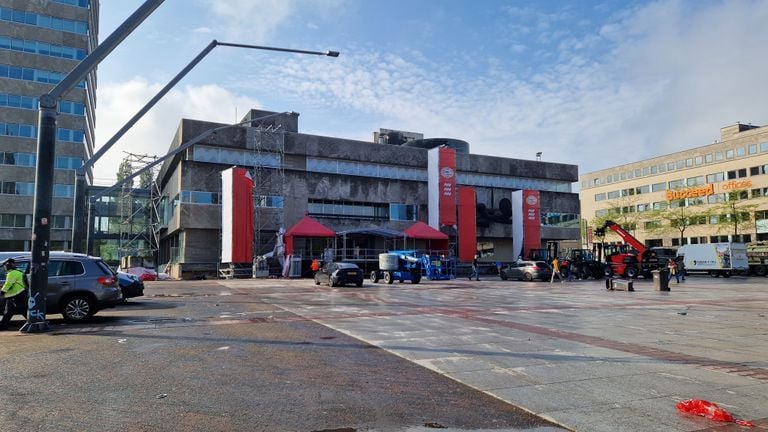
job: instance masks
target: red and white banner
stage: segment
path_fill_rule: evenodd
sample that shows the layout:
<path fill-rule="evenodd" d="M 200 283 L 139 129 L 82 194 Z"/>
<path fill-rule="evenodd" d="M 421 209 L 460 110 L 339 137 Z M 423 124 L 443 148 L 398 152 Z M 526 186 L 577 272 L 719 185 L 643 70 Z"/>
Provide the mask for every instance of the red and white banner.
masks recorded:
<path fill-rule="evenodd" d="M 524 240 L 523 249 L 523 253 L 524 257 L 528 257 L 530 253 L 531 249 L 537 249 L 541 248 L 541 226 L 539 194 L 539 190 L 523 190 L 523 236 Z"/>
<path fill-rule="evenodd" d="M 222 184 L 222 263 L 251 263 L 253 259 L 254 219 L 253 186 L 253 181 L 248 169 L 233 167 L 221 172 Z"/>
<path fill-rule="evenodd" d="M 474 187 L 458 187 L 458 253 L 459 261 L 464 262 L 471 262 L 477 251 L 476 203 L 476 193 Z"/>
<path fill-rule="evenodd" d="M 437 229 L 443 226 L 456 226 L 456 220 L 456 150 L 448 147 L 439 147 L 428 151 L 428 187 L 429 225 Z"/>

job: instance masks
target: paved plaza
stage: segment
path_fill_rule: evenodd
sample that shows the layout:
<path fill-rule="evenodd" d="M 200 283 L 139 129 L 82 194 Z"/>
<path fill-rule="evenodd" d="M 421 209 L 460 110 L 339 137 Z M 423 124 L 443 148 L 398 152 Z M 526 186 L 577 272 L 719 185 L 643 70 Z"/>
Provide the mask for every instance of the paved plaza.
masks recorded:
<path fill-rule="evenodd" d="M 768 430 L 768 279 L 737 277 L 727 279 L 693 275 L 681 284 L 672 283 L 670 292 L 654 291 L 651 281 L 636 280 L 633 292 L 605 290 L 604 281 L 576 281 L 564 283 L 502 281 L 489 276 L 480 282 L 460 280 L 384 285 L 367 282 L 363 288 L 315 286 L 311 280 L 232 280 L 220 282 L 230 288 L 253 290 L 261 300 L 376 346 L 568 428 L 581 431 L 661 431 L 743 430 L 738 427 L 678 413 L 674 405 L 683 399 L 703 399 L 717 403 L 738 418 L 755 422 L 754 430 Z"/>

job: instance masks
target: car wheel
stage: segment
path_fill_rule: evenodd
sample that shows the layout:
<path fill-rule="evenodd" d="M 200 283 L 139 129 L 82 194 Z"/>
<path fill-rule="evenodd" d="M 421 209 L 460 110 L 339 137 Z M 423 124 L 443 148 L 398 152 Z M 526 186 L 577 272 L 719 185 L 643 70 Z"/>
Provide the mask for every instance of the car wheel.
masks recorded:
<path fill-rule="evenodd" d="M 320 285 L 320 282 L 317 276 L 315 276 L 314 279 L 315 285 Z"/>
<path fill-rule="evenodd" d="M 715 271 L 709 271 L 708 273 L 710 277 L 715 278 L 719 276 L 719 273 Z"/>
<path fill-rule="evenodd" d="M 379 281 L 379 273 L 377 270 L 373 270 L 370 274 L 370 279 L 372 283 L 378 283 Z"/>
<path fill-rule="evenodd" d="M 604 274 L 605 277 L 609 277 L 613 276 L 613 270 L 611 266 L 610 265 L 606 265 L 603 270 Z"/>
<path fill-rule="evenodd" d="M 332 277 L 329 277 L 329 281 L 328 283 L 329 287 L 333 287 L 337 286 L 337 284 Z"/>
<path fill-rule="evenodd" d="M 500 274 L 500 278 L 503 280 L 507 280 L 508 278 L 508 277 L 504 271 L 503 270 Z"/>
<path fill-rule="evenodd" d="M 417 273 L 413 273 L 412 276 L 411 283 L 413 284 L 417 284 L 420 282 L 421 278 L 421 274 Z"/>
<path fill-rule="evenodd" d="M 95 312 L 94 302 L 88 297 L 84 295 L 75 295 L 67 298 L 62 302 L 61 313 L 63 316 L 65 321 L 69 323 L 76 323 L 83 322 L 89 319 Z"/>
<path fill-rule="evenodd" d="M 725 272 L 723 272 L 722 275 L 724 278 L 729 278 L 731 276 L 731 272 L 727 271 Z"/>
<path fill-rule="evenodd" d="M 385 283 L 389 284 L 393 284 L 394 280 L 393 276 L 392 276 L 391 272 L 384 272 L 383 279 Z"/>
<path fill-rule="evenodd" d="M 534 279 L 532 274 L 527 272 L 526 272 L 523 277 L 525 281 L 529 282 L 534 280 L 532 279 Z"/>
<path fill-rule="evenodd" d="M 633 267 L 627 267 L 625 271 L 627 278 L 633 279 L 637 277 L 638 273 L 638 272 L 637 268 Z"/>

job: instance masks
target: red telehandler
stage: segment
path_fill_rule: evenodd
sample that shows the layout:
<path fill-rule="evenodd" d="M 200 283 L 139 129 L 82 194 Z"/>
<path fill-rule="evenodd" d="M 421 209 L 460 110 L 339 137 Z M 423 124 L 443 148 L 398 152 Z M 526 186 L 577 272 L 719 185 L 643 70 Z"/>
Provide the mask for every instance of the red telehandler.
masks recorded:
<path fill-rule="evenodd" d="M 648 248 L 619 225 L 612 221 L 607 220 L 604 225 L 596 230 L 596 236 L 604 237 L 606 229 L 610 229 L 618 234 L 624 242 L 624 244 L 616 245 L 604 245 L 603 250 L 606 264 L 604 268 L 604 274 L 608 277 L 617 275 L 628 278 L 635 278 L 640 274 L 647 278 L 651 278 L 651 271 L 658 269 L 659 265 L 656 253 Z"/>

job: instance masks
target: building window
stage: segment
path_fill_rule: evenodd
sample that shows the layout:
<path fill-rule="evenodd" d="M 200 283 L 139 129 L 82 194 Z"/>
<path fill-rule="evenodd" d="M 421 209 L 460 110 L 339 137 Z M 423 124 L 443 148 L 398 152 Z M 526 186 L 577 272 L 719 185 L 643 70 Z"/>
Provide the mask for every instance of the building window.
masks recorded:
<path fill-rule="evenodd" d="M 650 173 L 653 175 L 657 174 L 657 169 L 659 168 L 655 165 L 650 167 Z"/>
<path fill-rule="evenodd" d="M 712 163 L 713 159 L 713 155 L 710 153 L 705 155 L 705 163 Z"/>
<path fill-rule="evenodd" d="M 221 205 L 221 195 L 215 192 L 193 191 L 181 191 L 180 196 L 180 202 L 190 204 L 213 205 Z"/>
<path fill-rule="evenodd" d="M 675 163 L 673 162 L 669 162 L 667 165 L 667 171 L 671 171 L 675 170 Z"/>
<path fill-rule="evenodd" d="M 724 180 L 724 175 L 723 171 L 718 173 L 708 174 L 706 178 L 707 183 L 715 183 L 720 182 Z"/>
<path fill-rule="evenodd" d="M 26 68 L 4 64 L 0 64 L 0 78 L 5 78 L 51 84 L 58 84 L 63 78 L 65 74 L 59 72 Z M 85 81 L 82 81 L 75 86 L 81 88 L 85 88 Z"/>
<path fill-rule="evenodd" d="M 649 168 L 647 167 L 643 167 L 642 170 L 642 175 L 644 176 L 648 176 L 649 174 Z"/>
<path fill-rule="evenodd" d="M 57 215 L 53 215 L 52 220 L 51 229 L 71 229 L 72 227 L 71 220 L 72 216 Z"/>
<path fill-rule="evenodd" d="M 604 193 L 597 193 L 599 194 L 595 194 L 595 200 L 596 202 L 600 201 L 604 201 L 606 198 L 606 194 Z"/>
<path fill-rule="evenodd" d="M 32 214 L 0 214 L 0 227 L 5 228 L 32 228 Z"/>
<path fill-rule="evenodd" d="M 9 195 L 13 195 L 34 196 L 34 183 L 29 182 L 20 182 L 6 181 L 4 182 L 0 182 L 0 193 Z"/>
<path fill-rule="evenodd" d="M 641 212 L 650 211 L 651 209 L 651 205 L 649 204 L 638 204 L 637 207 L 637 212 Z"/>
<path fill-rule="evenodd" d="M 652 185 L 651 186 L 651 191 L 653 192 L 657 192 L 666 190 L 666 183 L 664 182 L 659 182 L 661 183 L 656 183 Z"/>
<path fill-rule="evenodd" d="M 58 3 L 60 3 L 83 8 L 88 8 L 89 6 L 89 0 L 51 0 Z"/>
<path fill-rule="evenodd" d="M 390 215 L 390 208 L 389 204 L 354 202 L 326 200 L 310 199 L 308 202 L 308 211 L 309 215 L 313 215 L 327 217 L 365 219 L 384 220 L 388 220 Z"/>
<path fill-rule="evenodd" d="M 669 182 L 669 189 L 672 190 L 679 189 L 685 187 L 685 180 L 683 179 L 679 179 L 677 180 L 673 180 Z"/>
<path fill-rule="evenodd" d="M 283 197 L 279 196 L 272 196 L 256 195 L 254 198 L 254 206 L 261 208 L 284 208 L 284 201 Z"/>
<path fill-rule="evenodd" d="M 747 170 L 748 169 L 745 168 L 736 170 L 728 171 L 727 173 L 727 177 L 729 180 L 734 179 L 747 177 Z"/>
<path fill-rule="evenodd" d="M 664 163 L 658 165 L 658 171 L 659 173 L 663 173 L 666 172 L 666 167 Z"/>
<path fill-rule="evenodd" d="M 695 165 L 700 166 L 698 165 L 702 165 L 703 161 L 703 160 L 702 156 L 696 156 L 695 159 Z"/>
<path fill-rule="evenodd" d="M 0 20 L 5 21 L 47 28 L 56 30 L 84 35 L 88 35 L 88 25 L 86 22 L 70 20 L 35 13 L 12 9 L 4 7 L 0 7 Z"/>
<path fill-rule="evenodd" d="M 704 176 L 697 176 L 695 177 L 691 177 L 686 180 L 686 182 L 687 186 L 691 187 L 692 186 L 696 186 L 705 184 L 705 180 Z"/>
<path fill-rule="evenodd" d="M 602 217 L 607 215 L 608 214 L 608 210 L 606 209 L 600 209 L 595 211 L 595 217 Z"/>
<path fill-rule="evenodd" d="M 757 153 L 757 144 L 750 144 L 748 147 L 748 154 L 752 155 Z"/>
<path fill-rule="evenodd" d="M 82 49 L 48 43 L 40 41 L 19 39 L 6 36 L 0 36 L 0 49 L 4 49 L 14 51 L 24 52 L 46 56 L 76 60 L 83 60 L 86 56 L 86 51 Z"/>
<path fill-rule="evenodd" d="M 53 184 L 53 197 L 58 198 L 69 198 L 74 197 L 74 185 L 70 184 Z"/>
<path fill-rule="evenodd" d="M 663 210 L 667 209 L 668 205 L 666 201 L 662 201 L 660 202 L 654 202 L 652 205 L 652 206 L 654 210 Z"/>
<path fill-rule="evenodd" d="M 692 167 L 693 165 L 693 159 L 691 158 L 687 158 L 685 161 L 685 166 L 688 167 Z"/>
<path fill-rule="evenodd" d="M 635 193 L 638 194 L 642 194 L 649 193 L 650 191 L 650 186 L 648 185 L 645 185 L 635 188 Z"/>
<path fill-rule="evenodd" d="M 417 205 L 401 204 L 390 204 L 389 212 L 390 220 L 405 221 L 417 221 Z"/>
<path fill-rule="evenodd" d="M 611 191 L 607 193 L 607 198 L 610 199 L 615 199 L 620 197 L 620 191 Z"/>
<path fill-rule="evenodd" d="M 723 192 L 719 194 L 714 194 L 707 196 L 707 202 L 710 204 L 717 204 L 724 203 L 726 200 L 726 196 Z"/>
<path fill-rule="evenodd" d="M 726 159 L 729 160 L 734 158 L 734 151 L 732 150 L 727 150 L 726 153 Z"/>
<path fill-rule="evenodd" d="M 768 165 L 760 165 L 762 166 L 751 167 L 750 170 L 750 174 L 751 176 L 760 175 L 768 173 Z"/>
<path fill-rule="evenodd" d="M 768 142 L 763 142 L 761 143 L 760 144 L 760 152 L 768 152 Z"/>
<path fill-rule="evenodd" d="M 58 169 L 73 170 L 80 168 L 83 164 L 82 159 L 74 157 L 68 157 L 60 156 L 55 158 L 54 168 Z"/>
<path fill-rule="evenodd" d="M 743 147 L 739 147 L 738 149 L 737 147 L 736 153 L 738 157 L 742 157 L 745 156 L 745 148 Z"/>

